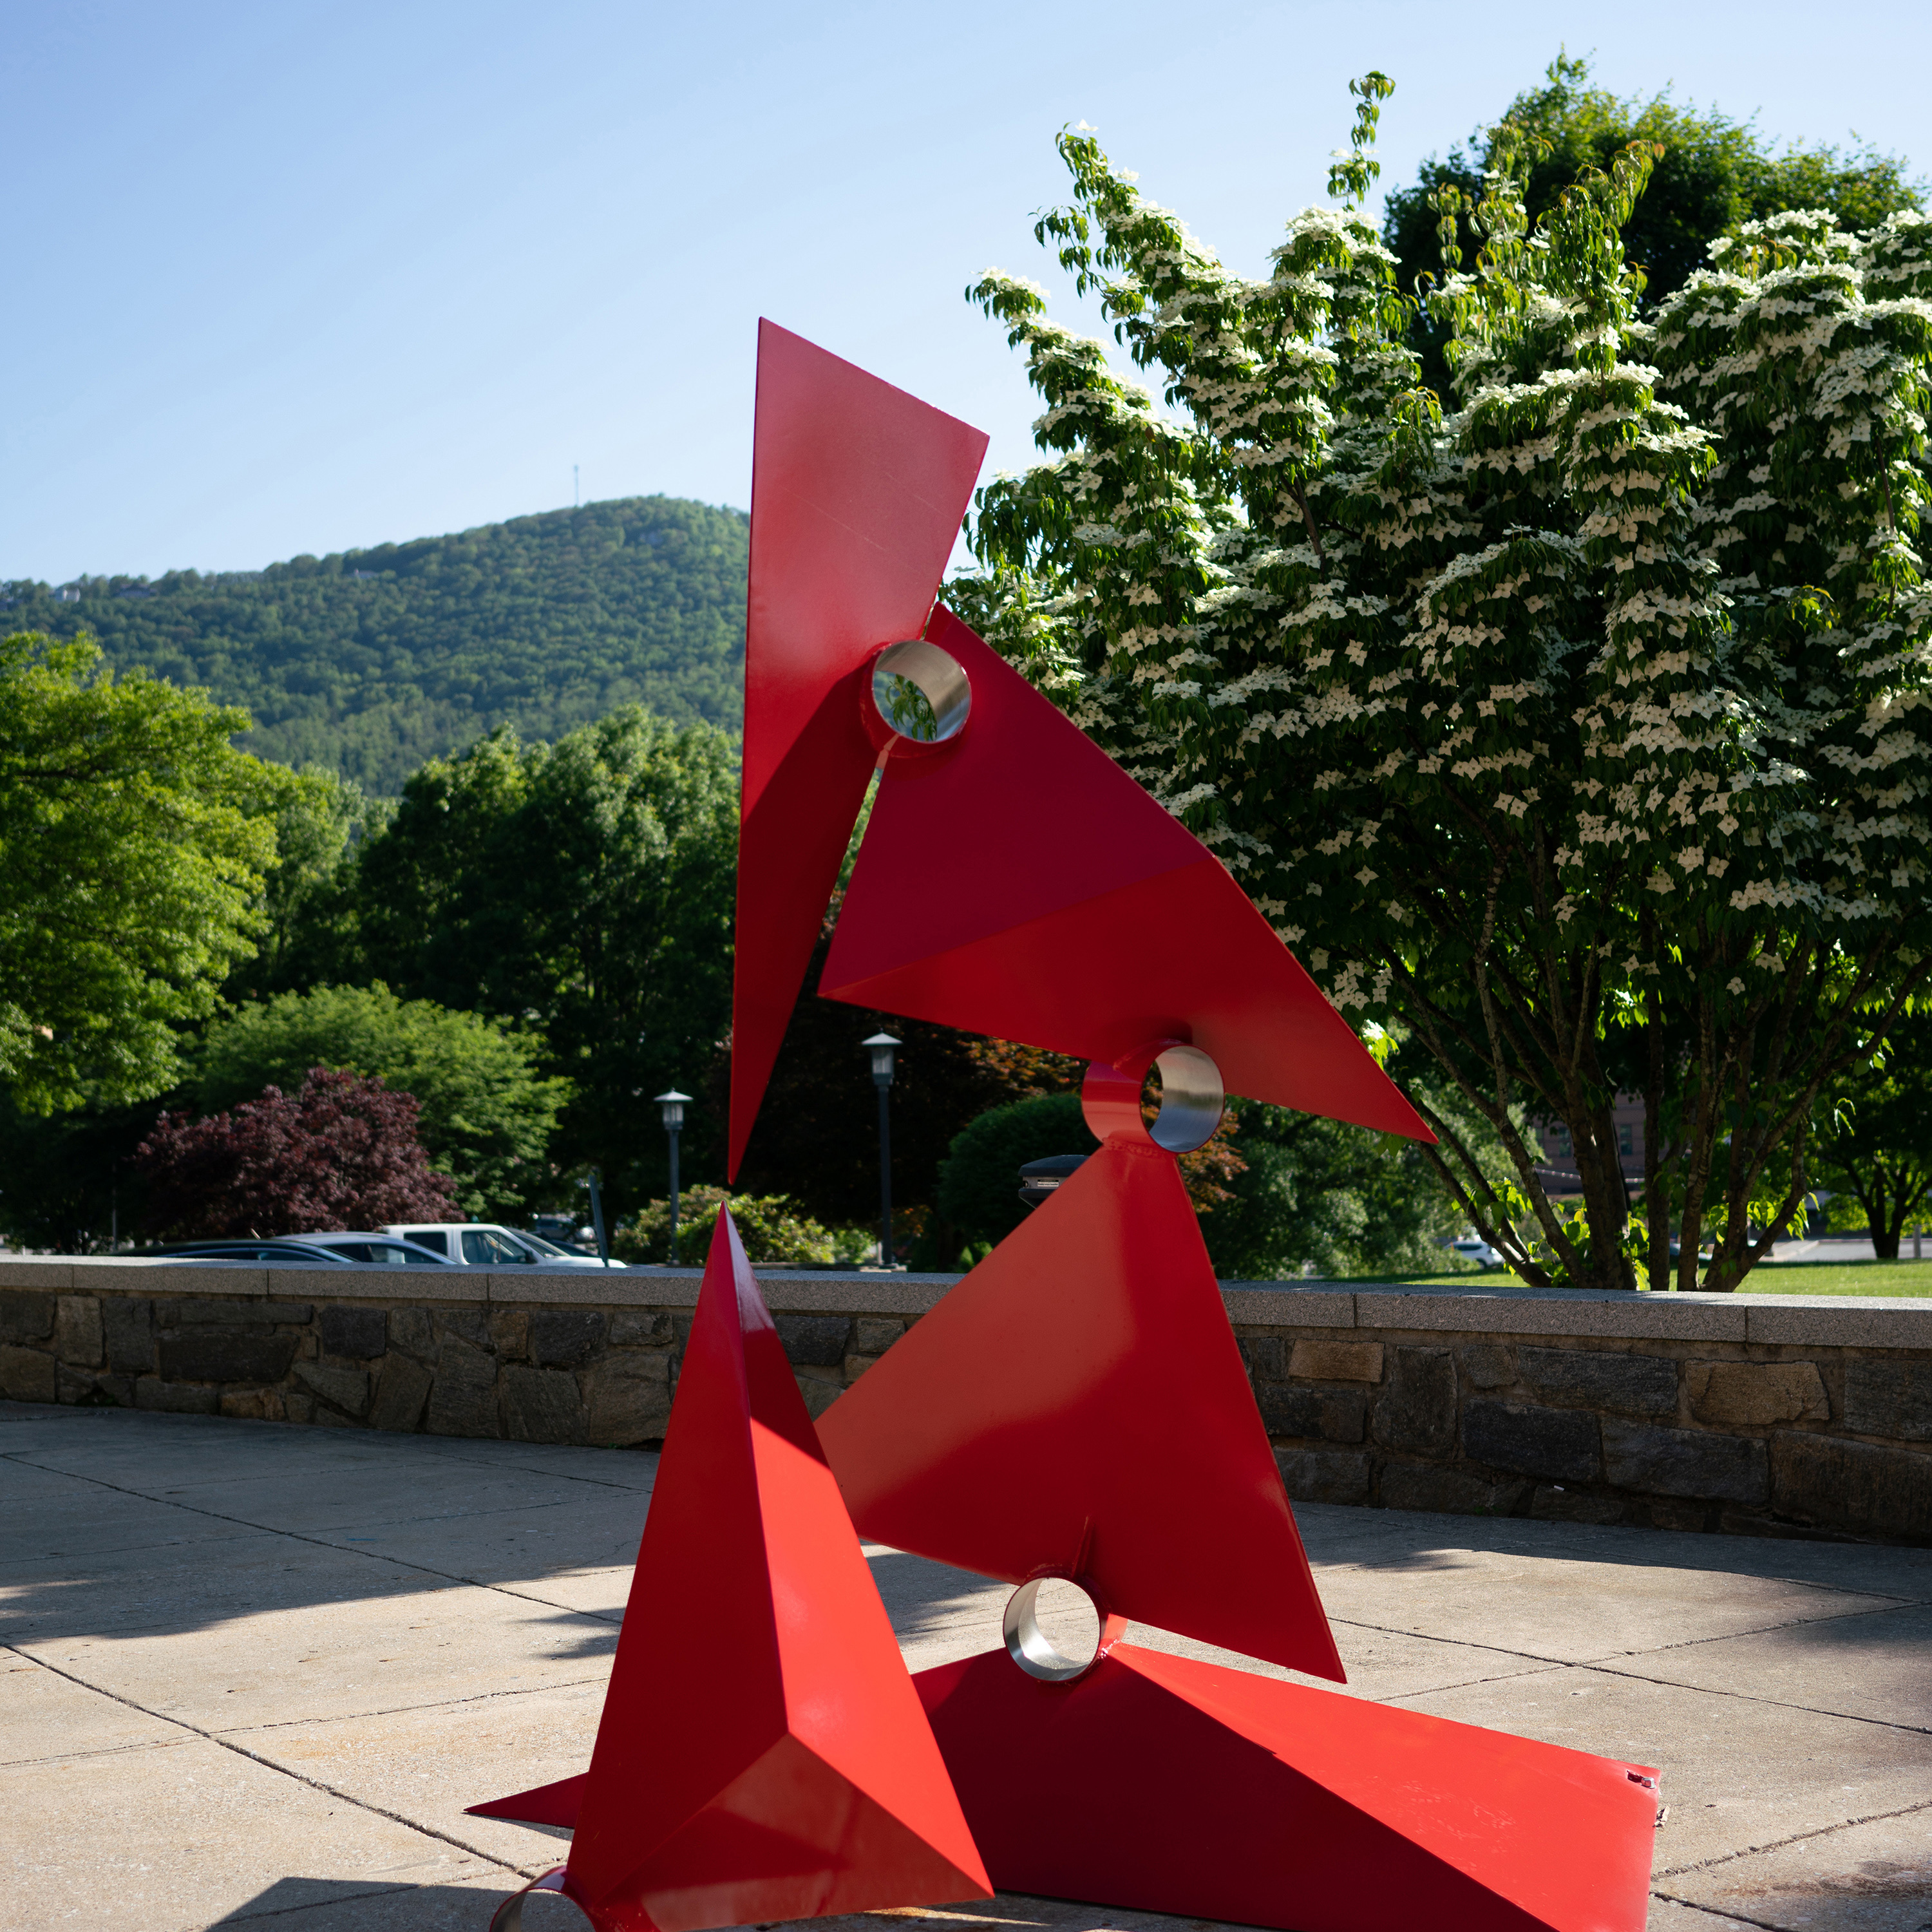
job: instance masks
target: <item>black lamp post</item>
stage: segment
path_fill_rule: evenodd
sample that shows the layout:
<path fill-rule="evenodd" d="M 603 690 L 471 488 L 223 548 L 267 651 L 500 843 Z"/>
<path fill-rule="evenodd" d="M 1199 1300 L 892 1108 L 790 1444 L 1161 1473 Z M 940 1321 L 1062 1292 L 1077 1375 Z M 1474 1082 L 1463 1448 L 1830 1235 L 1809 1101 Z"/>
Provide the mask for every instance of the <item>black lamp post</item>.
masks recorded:
<path fill-rule="evenodd" d="M 872 1072 L 878 1096 L 880 1186 L 881 1267 L 890 1268 L 895 1265 L 892 1246 L 890 1163 L 890 1090 L 894 1078 L 894 1051 L 902 1042 L 882 1030 L 861 1042 L 870 1054 Z"/>
<path fill-rule="evenodd" d="M 674 1266 L 678 1260 L 677 1237 L 680 1210 L 679 1136 L 683 1122 L 684 1106 L 692 1098 L 673 1088 L 655 1097 L 668 1138 L 669 1152 L 669 1262 Z"/>
<path fill-rule="evenodd" d="M 608 1269 L 610 1264 L 601 1196 L 599 1168 L 592 1167 L 584 1184 L 589 1190 L 594 1232 L 599 1256 L 603 1267 Z"/>

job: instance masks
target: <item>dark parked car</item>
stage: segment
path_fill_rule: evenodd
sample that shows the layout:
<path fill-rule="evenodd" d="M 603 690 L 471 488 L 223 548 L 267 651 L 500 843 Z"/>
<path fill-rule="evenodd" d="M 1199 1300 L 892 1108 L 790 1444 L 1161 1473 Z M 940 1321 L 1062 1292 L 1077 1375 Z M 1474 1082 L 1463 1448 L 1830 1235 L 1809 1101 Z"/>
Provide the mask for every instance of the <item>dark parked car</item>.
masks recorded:
<path fill-rule="evenodd" d="M 157 1258 L 269 1262 L 286 1264 L 357 1264 L 450 1266 L 448 1258 L 410 1241 L 382 1234 L 356 1232 L 331 1232 L 263 1240 L 222 1240 L 176 1244 L 149 1252 Z"/>
<path fill-rule="evenodd" d="M 294 1240 L 220 1240 L 178 1244 L 144 1251 L 142 1258 L 202 1260 L 238 1262 L 265 1262 L 296 1264 L 350 1264 L 347 1258 Z"/>

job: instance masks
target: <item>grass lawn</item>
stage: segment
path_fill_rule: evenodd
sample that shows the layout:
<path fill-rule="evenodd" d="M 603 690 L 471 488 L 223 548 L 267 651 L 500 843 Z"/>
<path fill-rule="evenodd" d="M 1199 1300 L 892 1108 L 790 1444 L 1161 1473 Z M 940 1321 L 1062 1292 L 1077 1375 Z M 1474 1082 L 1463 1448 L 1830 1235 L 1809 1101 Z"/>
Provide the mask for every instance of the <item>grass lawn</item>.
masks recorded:
<path fill-rule="evenodd" d="M 1747 1294 L 1904 1297 L 1932 1299 L 1932 1255 L 1922 1262 L 1799 1262 L 1760 1264 L 1748 1276 L 1739 1292 Z M 1512 1272 L 1493 1270 L 1446 1272 L 1431 1276 L 1351 1279 L 1342 1285 L 1368 1286 L 1424 1286 L 1434 1287 L 1466 1286 L 1472 1290 L 1523 1285 Z"/>
<path fill-rule="evenodd" d="M 1796 1262 L 1760 1265 L 1747 1276 L 1740 1292 L 1748 1293 L 1932 1298 L 1932 1256 L 1923 1261 Z"/>

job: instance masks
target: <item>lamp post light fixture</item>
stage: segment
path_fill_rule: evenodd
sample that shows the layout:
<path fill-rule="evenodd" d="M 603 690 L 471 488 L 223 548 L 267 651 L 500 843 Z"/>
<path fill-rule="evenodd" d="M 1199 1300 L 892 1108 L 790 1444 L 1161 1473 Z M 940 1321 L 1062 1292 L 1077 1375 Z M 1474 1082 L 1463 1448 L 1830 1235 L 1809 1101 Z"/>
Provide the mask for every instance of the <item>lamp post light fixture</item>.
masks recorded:
<path fill-rule="evenodd" d="M 902 1041 L 882 1030 L 861 1042 L 870 1054 L 872 1074 L 878 1094 L 881 1238 L 880 1264 L 884 1268 L 894 1268 L 890 1166 L 890 1090 L 894 1078 L 894 1052 Z"/>
<path fill-rule="evenodd" d="M 600 1170 L 592 1166 L 583 1184 L 589 1190 L 594 1231 L 600 1259 L 604 1268 L 608 1269 L 610 1265 L 605 1225 L 601 1198 Z"/>
<path fill-rule="evenodd" d="M 678 1259 L 677 1238 L 680 1212 L 679 1138 L 683 1120 L 685 1106 L 692 1098 L 674 1088 L 654 1097 L 660 1107 L 662 1124 L 668 1136 L 669 1154 L 669 1263 L 675 1266 Z"/>

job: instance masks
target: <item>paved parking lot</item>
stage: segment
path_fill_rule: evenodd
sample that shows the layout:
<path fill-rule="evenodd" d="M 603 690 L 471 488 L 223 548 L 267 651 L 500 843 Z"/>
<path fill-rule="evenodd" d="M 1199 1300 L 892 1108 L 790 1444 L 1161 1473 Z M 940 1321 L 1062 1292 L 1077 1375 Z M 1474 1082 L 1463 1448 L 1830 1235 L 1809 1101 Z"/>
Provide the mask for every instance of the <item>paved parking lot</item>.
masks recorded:
<path fill-rule="evenodd" d="M 482 1931 L 502 1894 L 562 1858 L 561 1834 L 465 1816 L 465 1804 L 582 1769 L 588 1755 L 655 1465 L 649 1454 L 370 1434 L 222 1420 L 0 1405 L 0 1827 L 16 1924 L 164 1932 L 262 1920 L 264 1932 Z M 1305 1505 L 1299 1514 L 1355 1694 L 1662 1767 L 1670 1820 L 1658 1838 L 1652 1927 L 1717 1932 L 1728 1923 L 1823 1932 L 1926 1932 L 1932 1925 L 1932 1550 L 1736 1538 Z M 1003 1588 L 883 1549 L 872 1560 L 910 1665 L 918 1669 L 996 1642 Z M 988 1904 L 892 1915 L 971 1928 L 1158 1928 L 1178 1922 L 1004 1896 Z M 567 1903 L 545 1898 L 526 1918 L 533 1932 L 582 1925 Z M 1213 1654 L 1139 1630 L 1137 1640 Z"/>

